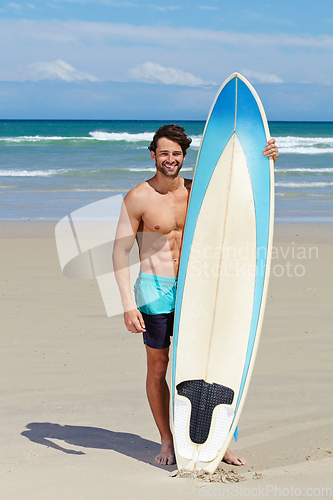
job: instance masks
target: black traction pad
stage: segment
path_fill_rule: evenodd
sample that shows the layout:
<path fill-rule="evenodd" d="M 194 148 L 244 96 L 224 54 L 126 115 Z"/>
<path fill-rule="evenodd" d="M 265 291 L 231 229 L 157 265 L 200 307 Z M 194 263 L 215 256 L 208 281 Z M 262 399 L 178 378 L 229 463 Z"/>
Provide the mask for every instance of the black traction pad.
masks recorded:
<path fill-rule="evenodd" d="M 182 382 L 176 386 L 178 394 L 189 399 L 191 403 L 190 430 L 190 437 L 193 443 L 202 444 L 207 440 L 211 424 L 213 410 L 217 405 L 222 404 L 231 405 L 234 398 L 234 392 L 232 389 L 216 383 L 210 384 L 201 379 L 202 380 L 191 380 Z"/>

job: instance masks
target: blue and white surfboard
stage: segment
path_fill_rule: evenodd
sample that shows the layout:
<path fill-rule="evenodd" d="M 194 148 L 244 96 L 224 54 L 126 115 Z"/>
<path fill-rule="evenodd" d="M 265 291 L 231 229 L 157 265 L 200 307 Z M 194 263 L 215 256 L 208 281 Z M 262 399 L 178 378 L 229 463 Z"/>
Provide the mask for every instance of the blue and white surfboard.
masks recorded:
<path fill-rule="evenodd" d="M 270 136 L 264 109 L 256 92 L 244 77 L 236 72 L 224 82 L 217 95 L 206 124 L 196 166 L 184 235 L 179 276 L 174 331 L 173 374 L 173 427 L 178 469 L 204 469 L 213 473 L 223 457 L 237 425 L 247 391 L 258 345 L 267 292 L 273 229 L 274 195 L 273 161 L 263 156 L 262 151 Z"/>

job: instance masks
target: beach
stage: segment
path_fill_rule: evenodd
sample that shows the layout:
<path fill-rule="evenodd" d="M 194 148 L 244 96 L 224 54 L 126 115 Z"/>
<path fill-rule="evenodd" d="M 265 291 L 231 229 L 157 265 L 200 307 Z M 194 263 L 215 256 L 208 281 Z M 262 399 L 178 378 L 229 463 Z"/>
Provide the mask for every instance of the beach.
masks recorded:
<path fill-rule="evenodd" d="M 108 317 L 98 283 L 92 279 L 72 279 L 62 274 L 55 239 L 55 224 L 70 213 L 73 218 L 87 217 L 93 222 L 103 217 L 115 223 L 120 199 L 132 187 L 153 175 L 155 169 L 147 148 L 154 132 L 162 123 L 150 121 L 122 121 L 0 120 L 0 246 L 2 267 L 1 308 L 2 327 L 1 374 L 3 401 L 1 416 L 2 443 L 1 494 L 4 499 L 107 499 L 194 498 L 205 496 L 300 498 L 332 496 L 332 464 L 332 302 L 332 248 L 333 124 L 317 122 L 274 122 L 269 125 L 281 152 L 275 167 L 275 227 L 271 273 L 263 330 L 253 376 L 240 422 L 239 440 L 230 448 L 248 461 L 243 468 L 222 463 L 214 477 L 185 478 L 175 474 L 176 466 L 160 467 L 153 461 L 159 450 L 159 437 L 145 394 L 146 355 L 141 338 L 126 331 L 121 315 Z M 179 122 L 192 137 L 192 144 L 182 171 L 184 177 L 192 176 L 205 122 Z"/>
<path fill-rule="evenodd" d="M 268 498 L 315 497 L 324 498 L 332 496 L 332 444 L 333 438 L 332 385 L 332 283 L 333 271 L 332 256 L 333 232 L 331 223 L 278 222 L 275 228 L 272 266 L 265 316 L 259 350 L 249 391 L 240 422 L 239 440 L 230 447 L 247 460 L 246 466 L 236 467 L 221 463 L 218 475 L 212 478 L 182 478 L 172 474 L 177 468 L 158 466 L 153 460 L 159 450 L 159 437 L 145 396 L 145 353 L 141 337 L 126 332 L 121 315 L 107 318 L 97 283 L 92 280 L 69 279 L 62 274 L 55 245 L 54 221 L 1 221 L 0 226 L 2 274 L 1 306 L 2 328 L 1 370 L 2 392 L 1 430 L 2 436 L 1 497 L 5 499 L 110 499 L 191 498 L 232 496 L 242 498 L 261 496 Z"/>

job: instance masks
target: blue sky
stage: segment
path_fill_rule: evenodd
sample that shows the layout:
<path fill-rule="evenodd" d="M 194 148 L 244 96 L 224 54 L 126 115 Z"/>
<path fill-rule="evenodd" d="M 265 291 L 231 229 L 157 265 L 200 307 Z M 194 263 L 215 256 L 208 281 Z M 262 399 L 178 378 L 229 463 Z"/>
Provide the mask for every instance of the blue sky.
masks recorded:
<path fill-rule="evenodd" d="M 142 1 L 136 0 L 31 0 L 0 3 L 0 118 L 147 119 L 206 119 L 210 106 L 219 87 L 227 76 L 236 71 L 243 73 L 257 89 L 270 120 L 333 120 L 333 1 L 283 0 L 277 2 L 261 0 L 240 0 L 236 2 L 213 0 Z"/>

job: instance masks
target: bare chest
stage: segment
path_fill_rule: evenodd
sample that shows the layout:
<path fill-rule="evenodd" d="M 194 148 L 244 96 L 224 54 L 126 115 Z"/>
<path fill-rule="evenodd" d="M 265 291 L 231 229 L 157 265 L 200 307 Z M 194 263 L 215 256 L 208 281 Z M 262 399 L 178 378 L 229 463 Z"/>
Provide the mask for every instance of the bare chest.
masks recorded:
<path fill-rule="evenodd" d="M 147 201 L 143 217 L 144 231 L 158 232 L 165 235 L 166 235 L 174 231 L 178 231 L 182 232 L 184 228 L 186 217 L 188 198 L 188 193 L 186 189 L 176 195 L 170 194 L 162 195 L 157 193 Z"/>

